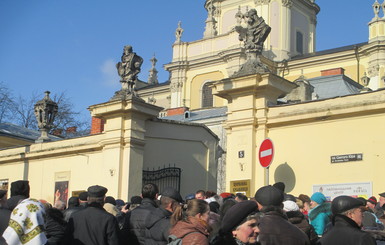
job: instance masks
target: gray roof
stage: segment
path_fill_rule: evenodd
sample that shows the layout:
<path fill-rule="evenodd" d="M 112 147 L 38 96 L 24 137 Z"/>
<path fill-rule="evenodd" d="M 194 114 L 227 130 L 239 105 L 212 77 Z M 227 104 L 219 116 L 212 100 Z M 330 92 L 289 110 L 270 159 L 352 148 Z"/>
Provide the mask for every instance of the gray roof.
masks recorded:
<path fill-rule="evenodd" d="M 195 110 L 189 111 L 189 117 L 187 118 L 186 119 L 184 114 L 180 115 L 176 115 L 164 117 L 160 118 L 163 119 L 178 121 L 189 122 L 201 120 L 206 119 L 221 117 L 226 116 L 227 111 L 227 107 L 220 107 L 218 108 L 214 108 Z"/>
<path fill-rule="evenodd" d="M 330 76 L 325 76 L 313 78 L 307 80 L 314 88 L 314 93 L 318 95 L 318 99 L 323 99 L 336 97 L 360 93 L 363 86 L 344 75 L 332 75 Z"/>
<path fill-rule="evenodd" d="M 39 131 L 33 130 L 13 124 L 9 123 L 0 123 L 0 136 L 5 136 L 22 139 L 33 142 L 41 136 L 41 134 Z M 56 136 L 50 135 L 49 134 L 49 138 L 52 140 L 61 140 L 62 138 Z"/>

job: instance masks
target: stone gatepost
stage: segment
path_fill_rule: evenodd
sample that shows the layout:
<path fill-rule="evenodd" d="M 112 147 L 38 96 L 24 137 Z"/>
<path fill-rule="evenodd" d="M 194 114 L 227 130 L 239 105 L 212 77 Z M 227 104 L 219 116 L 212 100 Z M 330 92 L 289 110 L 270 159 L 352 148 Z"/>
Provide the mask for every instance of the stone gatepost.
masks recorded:
<path fill-rule="evenodd" d="M 266 184 L 264 175 L 266 170 L 260 166 L 258 159 L 258 152 L 259 146 L 263 140 L 269 136 L 267 124 L 268 118 L 269 105 L 276 105 L 278 98 L 285 95 L 295 88 L 295 84 L 283 78 L 271 73 L 257 74 L 224 79 L 213 84 L 213 94 L 228 100 L 228 118 L 224 126 L 227 132 L 226 189 L 230 191 L 230 182 L 240 180 L 250 180 L 250 193 L 252 197 L 256 190 L 260 187 Z"/>
<path fill-rule="evenodd" d="M 115 167 L 110 169 L 112 175 L 117 175 L 113 180 L 117 182 L 111 184 L 118 187 L 115 197 L 126 200 L 133 195 L 137 195 L 141 193 L 142 183 L 143 159 L 145 141 L 146 121 L 157 117 L 162 108 L 146 103 L 140 98 L 133 96 L 128 96 L 128 98 L 123 100 L 115 100 L 101 104 L 95 105 L 89 107 L 92 117 L 99 118 L 104 121 L 104 129 L 103 133 L 106 137 L 99 143 L 102 144 L 104 161 L 106 164 L 116 162 Z"/>

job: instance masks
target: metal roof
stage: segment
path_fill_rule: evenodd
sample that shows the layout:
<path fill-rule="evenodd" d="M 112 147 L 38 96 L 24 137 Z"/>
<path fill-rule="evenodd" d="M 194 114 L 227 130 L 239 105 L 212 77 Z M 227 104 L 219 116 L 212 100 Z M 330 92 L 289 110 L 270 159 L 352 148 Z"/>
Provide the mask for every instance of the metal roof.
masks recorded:
<path fill-rule="evenodd" d="M 307 80 L 314 88 L 314 93 L 318 95 L 318 99 L 323 99 L 336 97 L 360 93 L 363 86 L 354 81 L 348 77 L 344 75 L 332 75 L 330 76 L 325 76 L 308 79 Z"/>
<path fill-rule="evenodd" d="M 23 139 L 29 141 L 33 142 L 41 136 L 41 134 L 39 131 L 33 130 L 10 123 L 0 123 L 0 135 L 6 136 Z M 52 140 L 61 140 L 62 138 L 56 136 L 50 135 L 49 134 L 49 138 Z"/>

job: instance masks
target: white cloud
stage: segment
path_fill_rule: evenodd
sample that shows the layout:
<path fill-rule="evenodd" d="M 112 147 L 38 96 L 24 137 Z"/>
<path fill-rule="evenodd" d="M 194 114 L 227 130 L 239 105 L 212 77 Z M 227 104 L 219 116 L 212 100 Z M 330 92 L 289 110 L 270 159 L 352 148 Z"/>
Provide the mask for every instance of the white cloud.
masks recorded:
<path fill-rule="evenodd" d="M 120 79 L 117 72 L 116 66 L 116 62 L 112 59 L 108 59 L 104 61 L 100 68 L 103 78 L 103 84 L 104 84 L 110 87 L 119 87 L 120 85 L 119 80 L 120 82 Z"/>

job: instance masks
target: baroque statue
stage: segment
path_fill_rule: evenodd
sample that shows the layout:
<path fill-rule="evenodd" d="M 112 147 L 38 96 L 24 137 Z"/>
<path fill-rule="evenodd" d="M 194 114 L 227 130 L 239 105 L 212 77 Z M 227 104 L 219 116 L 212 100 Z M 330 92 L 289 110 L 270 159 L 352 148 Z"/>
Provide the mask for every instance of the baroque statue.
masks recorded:
<path fill-rule="evenodd" d="M 247 75 L 255 73 L 261 73 L 270 72 L 267 66 L 261 62 L 260 57 L 262 55 L 263 45 L 271 31 L 271 27 L 265 23 L 265 20 L 261 17 L 259 17 L 255 9 L 252 9 L 242 16 L 242 19 L 244 19 L 248 26 L 244 27 L 239 23 L 234 29 L 239 33 L 239 40 L 244 42 L 244 47 L 246 51 L 247 56 L 247 60 L 245 64 L 241 68 L 238 72 L 236 72 L 233 76 Z"/>
<path fill-rule="evenodd" d="M 133 51 L 132 46 L 128 45 L 124 46 L 123 53 L 121 58 L 121 62 L 117 62 L 116 66 L 118 73 L 121 78 L 122 90 L 126 91 L 133 94 L 136 92 L 134 90 L 135 84 L 138 78 L 137 77 L 141 70 L 141 66 L 143 62 L 143 59 L 134 52 Z"/>

